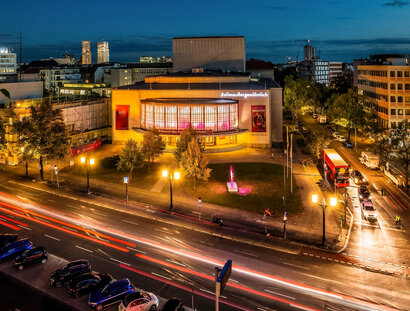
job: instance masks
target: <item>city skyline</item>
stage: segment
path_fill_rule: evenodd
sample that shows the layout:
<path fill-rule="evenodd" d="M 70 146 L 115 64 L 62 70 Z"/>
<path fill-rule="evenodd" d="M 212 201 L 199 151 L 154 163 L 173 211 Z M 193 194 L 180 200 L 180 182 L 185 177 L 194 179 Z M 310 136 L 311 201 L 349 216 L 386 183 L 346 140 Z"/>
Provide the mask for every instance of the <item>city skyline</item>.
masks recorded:
<path fill-rule="evenodd" d="M 308 4 L 300 0 L 293 0 L 285 4 L 280 1 L 253 1 L 251 7 L 248 0 L 220 2 L 212 1 L 205 3 L 192 3 L 184 0 L 177 3 L 162 1 L 142 6 L 130 1 L 124 1 L 115 7 L 108 1 L 82 3 L 82 19 L 78 17 L 79 1 L 74 1 L 69 8 L 62 2 L 43 1 L 41 6 L 29 1 L 11 2 L 3 4 L 4 11 L 19 12 L 19 20 L 12 14 L 4 15 L 0 41 L 0 46 L 12 47 L 16 53 L 19 49 L 19 33 L 23 32 L 23 61 L 27 62 L 41 58 L 58 57 L 67 52 L 74 54 L 77 59 L 81 57 L 81 41 L 91 41 L 91 50 L 96 51 L 98 41 L 107 41 L 110 45 L 111 60 L 115 62 L 136 62 L 140 56 L 148 55 L 159 56 L 165 55 L 172 56 L 172 38 L 183 36 L 224 36 L 237 35 L 246 37 L 246 58 L 258 58 L 275 62 L 285 62 L 287 57 L 302 59 L 304 40 L 309 39 L 324 60 L 350 62 L 354 59 L 377 53 L 406 53 L 410 48 L 410 38 L 407 30 L 410 24 L 406 16 L 410 8 L 409 2 L 394 0 L 362 1 L 359 5 L 353 1 L 318 1 Z M 110 12 L 109 23 L 98 14 L 86 14 L 98 10 Z M 36 15 L 36 24 L 26 22 Z M 63 11 L 64 18 L 60 18 Z"/>

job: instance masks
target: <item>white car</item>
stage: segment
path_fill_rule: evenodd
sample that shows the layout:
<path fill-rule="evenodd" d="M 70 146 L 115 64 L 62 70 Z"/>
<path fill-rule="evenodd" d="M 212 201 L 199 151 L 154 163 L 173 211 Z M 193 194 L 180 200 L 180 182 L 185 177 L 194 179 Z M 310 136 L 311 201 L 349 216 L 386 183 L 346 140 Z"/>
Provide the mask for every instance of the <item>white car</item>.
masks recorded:
<path fill-rule="evenodd" d="M 377 212 L 373 205 L 371 201 L 364 201 L 361 203 L 361 207 L 362 213 L 365 219 L 367 220 L 371 219 L 372 220 L 377 220 Z"/>
<path fill-rule="evenodd" d="M 332 133 L 332 135 L 335 139 L 336 138 L 340 136 L 340 133 L 335 131 L 335 132 Z"/>
<path fill-rule="evenodd" d="M 342 142 L 346 142 L 346 138 L 343 136 L 338 136 L 337 139 L 338 141 L 344 143 Z"/>
<path fill-rule="evenodd" d="M 139 292 L 131 293 L 124 298 L 121 302 L 118 308 L 119 311 L 153 311 L 158 310 L 159 302 L 158 298 L 152 293 L 148 292 L 141 291 Z"/>

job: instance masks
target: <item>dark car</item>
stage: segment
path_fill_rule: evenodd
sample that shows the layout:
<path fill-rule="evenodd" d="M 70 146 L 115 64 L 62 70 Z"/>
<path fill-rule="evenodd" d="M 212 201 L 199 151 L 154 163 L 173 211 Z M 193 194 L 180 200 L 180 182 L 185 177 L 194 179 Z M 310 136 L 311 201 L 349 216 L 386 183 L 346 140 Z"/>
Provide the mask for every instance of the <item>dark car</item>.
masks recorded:
<path fill-rule="evenodd" d="M 135 289 L 131 282 L 127 279 L 120 280 L 114 281 L 110 283 L 105 287 L 94 292 L 90 294 L 88 302 L 89 305 L 97 310 L 101 310 L 104 307 L 122 301 L 127 295 L 135 292 Z"/>
<path fill-rule="evenodd" d="M 18 234 L 0 234 L 0 249 L 2 248 L 8 244 L 17 240 L 18 238 Z"/>
<path fill-rule="evenodd" d="M 0 250 L 0 260 L 3 261 L 8 259 L 17 257 L 25 251 L 33 248 L 33 246 L 32 242 L 28 239 L 22 239 L 9 243 Z"/>
<path fill-rule="evenodd" d="M 49 285 L 52 286 L 60 287 L 63 285 L 69 283 L 73 279 L 79 276 L 79 275 L 91 272 L 91 267 L 90 263 L 86 260 L 80 260 L 78 261 L 72 262 L 68 264 L 63 268 L 55 271 L 50 274 L 49 279 Z"/>
<path fill-rule="evenodd" d="M 97 273 L 94 272 L 90 273 L 83 274 L 71 280 L 68 285 L 67 289 L 69 295 L 76 298 L 82 295 L 91 293 L 96 290 L 104 287 L 109 284 L 112 280 L 111 275 L 107 274 Z"/>
<path fill-rule="evenodd" d="M 358 193 L 360 201 L 369 200 L 371 199 L 371 195 L 369 190 L 366 186 L 362 185 L 358 188 Z"/>
<path fill-rule="evenodd" d="M 353 143 L 349 141 L 345 141 L 347 142 L 344 142 L 344 146 L 347 148 L 352 149 L 353 147 Z"/>
<path fill-rule="evenodd" d="M 355 184 L 359 185 L 362 184 L 366 184 L 367 182 L 366 178 L 362 175 L 360 171 L 356 170 L 352 170 L 351 173 L 351 177 L 355 183 Z"/>
<path fill-rule="evenodd" d="M 46 251 L 44 247 L 36 247 L 25 251 L 19 256 L 15 258 L 14 266 L 20 270 L 22 270 L 25 266 L 36 263 L 40 262 L 44 264 L 47 260 L 48 256 Z"/>
<path fill-rule="evenodd" d="M 170 299 L 166 302 L 161 311 L 183 311 L 186 309 L 184 309 L 182 301 L 178 299 L 174 298 Z"/>

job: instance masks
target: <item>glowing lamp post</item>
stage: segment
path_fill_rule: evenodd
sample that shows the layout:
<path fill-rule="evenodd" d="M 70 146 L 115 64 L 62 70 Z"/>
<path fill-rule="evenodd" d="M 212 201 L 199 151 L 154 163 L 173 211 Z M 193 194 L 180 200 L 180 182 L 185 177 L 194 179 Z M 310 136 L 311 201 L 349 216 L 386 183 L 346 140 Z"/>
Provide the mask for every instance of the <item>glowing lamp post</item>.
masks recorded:
<path fill-rule="evenodd" d="M 318 196 L 317 194 L 313 194 L 312 197 L 312 202 L 316 204 L 316 203 L 320 204 L 322 206 L 323 214 L 323 226 L 322 243 L 323 248 L 325 245 L 325 217 L 326 201 L 324 197 L 323 196 L 323 201 L 320 203 L 319 203 Z M 333 207 L 337 205 L 337 198 L 335 197 L 331 197 L 330 200 L 330 206 L 334 206 Z"/>
<path fill-rule="evenodd" d="M 234 167 L 230 166 L 230 173 L 229 178 L 230 176 L 230 181 L 228 182 L 227 183 L 228 192 L 238 192 L 238 188 L 236 182 L 234 182 L 234 173 L 233 168 Z"/>
<path fill-rule="evenodd" d="M 95 162 L 94 158 L 82 157 L 81 158 L 81 163 L 86 165 L 86 169 L 87 185 L 87 192 L 88 194 L 92 193 L 90 192 L 89 177 L 89 165 L 94 165 L 95 163 Z"/>
<path fill-rule="evenodd" d="M 170 212 L 173 212 L 173 207 L 172 190 L 172 184 L 174 180 L 179 180 L 180 178 L 180 171 L 168 172 L 168 170 L 163 170 L 162 173 L 162 177 L 164 178 L 168 178 L 170 187 Z"/>

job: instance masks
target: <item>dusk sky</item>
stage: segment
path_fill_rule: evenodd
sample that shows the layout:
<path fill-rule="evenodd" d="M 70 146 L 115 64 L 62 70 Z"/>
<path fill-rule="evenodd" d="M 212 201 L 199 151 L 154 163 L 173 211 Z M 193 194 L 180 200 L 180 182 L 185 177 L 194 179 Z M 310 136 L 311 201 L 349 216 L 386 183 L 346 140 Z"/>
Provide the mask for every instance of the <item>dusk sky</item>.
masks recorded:
<path fill-rule="evenodd" d="M 104 40 L 110 43 L 110 61 L 127 62 L 134 62 L 144 55 L 160 56 L 165 55 L 172 56 L 172 37 L 181 36 L 208 36 L 241 35 L 245 36 L 247 58 L 260 58 L 276 62 L 286 62 L 286 56 L 290 56 L 294 59 L 303 57 L 303 40 L 312 39 L 311 44 L 321 52 L 321 57 L 326 60 L 351 62 L 353 58 L 367 57 L 370 53 L 410 53 L 410 1 L 402 0 L 346 0 L 342 1 L 322 0 L 290 0 L 286 1 L 272 0 L 211 0 L 203 1 L 185 0 L 163 1 L 119 0 L 115 1 L 101 0 L 97 1 L 91 0 L 54 1 L 48 0 L 18 0 L 2 2 L 2 16 L 0 22 L 0 47 L 11 47 L 18 53 L 19 32 L 23 31 L 23 61 L 28 62 L 34 59 L 57 57 L 69 50 L 78 58 L 81 52 L 81 40 L 91 40 L 93 57 L 96 58 L 96 42 Z"/>

